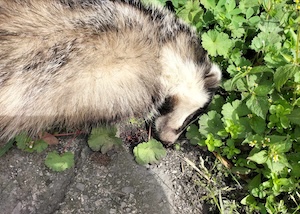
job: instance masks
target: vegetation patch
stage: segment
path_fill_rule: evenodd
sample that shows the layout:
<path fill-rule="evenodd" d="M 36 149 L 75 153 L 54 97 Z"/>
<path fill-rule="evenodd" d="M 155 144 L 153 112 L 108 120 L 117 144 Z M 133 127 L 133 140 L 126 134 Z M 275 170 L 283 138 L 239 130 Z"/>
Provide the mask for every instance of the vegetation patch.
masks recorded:
<path fill-rule="evenodd" d="M 242 204 L 247 206 L 249 212 L 270 213 L 298 213 L 300 209 L 299 179 L 300 173 L 300 85 L 300 1 L 278 0 L 249 1 L 245 0 L 205 0 L 201 1 L 185 0 L 160 1 L 161 3 L 170 5 L 171 1 L 177 15 L 196 27 L 203 46 L 214 61 L 221 65 L 224 72 L 222 87 L 214 99 L 209 111 L 199 118 L 198 123 L 190 126 L 186 135 L 194 145 L 204 146 L 222 160 L 229 162 L 230 171 L 247 182 L 247 195 L 241 200 Z"/>

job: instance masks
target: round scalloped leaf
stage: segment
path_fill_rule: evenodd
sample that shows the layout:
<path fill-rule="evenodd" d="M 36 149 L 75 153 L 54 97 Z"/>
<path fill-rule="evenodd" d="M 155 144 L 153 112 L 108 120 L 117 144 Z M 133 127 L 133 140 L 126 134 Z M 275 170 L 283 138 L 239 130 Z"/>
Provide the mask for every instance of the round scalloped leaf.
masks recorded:
<path fill-rule="evenodd" d="M 117 147 L 121 145 L 122 144 L 122 140 L 114 135 L 116 135 L 116 128 L 114 127 L 106 127 L 102 126 L 104 127 L 94 128 L 93 128 L 90 136 L 88 142 L 89 147 L 94 151 L 100 151 L 104 154 L 115 147 Z"/>
<path fill-rule="evenodd" d="M 156 163 L 164 157 L 166 156 L 166 150 L 162 144 L 162 143 L 154 139 L 152 139 L 147 142 L 144 142 L 136 146 L 133 151 L 135 158 L 136 162 L 142 165 Z"/>
<path fill-rule="evenodd" d="M 60 155 L 56 152 L 49 152 L 47 156 L 45 161 L 45 165 L 54 171 L 60 172 L 70 168 L 74 166 L 74 154 L 71 152 L 66 152 Z"/>

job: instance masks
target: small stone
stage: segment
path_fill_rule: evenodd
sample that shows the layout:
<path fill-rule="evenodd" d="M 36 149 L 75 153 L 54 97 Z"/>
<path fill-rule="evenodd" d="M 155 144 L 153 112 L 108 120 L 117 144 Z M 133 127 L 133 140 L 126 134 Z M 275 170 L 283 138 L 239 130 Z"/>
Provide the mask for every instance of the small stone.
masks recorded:
<path fill-rule="evenodd" d="M 102 202 L 102 200 L 96 200 L 98 201 L 94 201 L 96 202 L 94 203 L 96 207 L 97 207 L 101 206 Z"/>
<path fill-rule="evenodd" d="M 117 213 L 116 209 L 110 209 L 109 214 L 116 214 Z"/>
<path fill-rule="evenodd" d="M 121 202 L 121 209 L 124 209 L 126 207 L 126 203 L 125 202 Z"/>
<path fill-rule="evenodd" d="M 80 191 L 84 191 L 85 187 L 85 185 L 81 183 L 77 183 L 76 186 L 76 188 L 80 190 Z"/>
<path fill-rule="evenodd" d="M 130 194 L 130 193 L 134 192 L 134 188 L 129 186 L 127 187 L 123 187 L 121 190 L 122 192 L 126 194 Z"/>

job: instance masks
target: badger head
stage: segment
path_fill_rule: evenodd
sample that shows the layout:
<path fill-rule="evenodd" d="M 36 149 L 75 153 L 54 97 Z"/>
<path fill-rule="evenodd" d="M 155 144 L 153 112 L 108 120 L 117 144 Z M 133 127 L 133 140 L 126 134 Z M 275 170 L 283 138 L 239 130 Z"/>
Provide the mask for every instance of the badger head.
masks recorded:
<path fill-rule="evenodd" d="M 159 109 L 159 116 L 156 118 L 154 123 L 156 136 L 163 142 L 166 144 L 173 144 L 188 125 L 202 113 L 203 113 L 212 99 L 212 97 L 220 82 L 221 78 L 221 72 L 218 66 L 210 62 L 206 54 L 203 57 L 203 63 L 195 63 L 195 59 L 183 58 L 176 54 L 176 52 L 166 48 L 163 54 L 163 71 L 161 80 L 167 91 L 165 102 Z"/>

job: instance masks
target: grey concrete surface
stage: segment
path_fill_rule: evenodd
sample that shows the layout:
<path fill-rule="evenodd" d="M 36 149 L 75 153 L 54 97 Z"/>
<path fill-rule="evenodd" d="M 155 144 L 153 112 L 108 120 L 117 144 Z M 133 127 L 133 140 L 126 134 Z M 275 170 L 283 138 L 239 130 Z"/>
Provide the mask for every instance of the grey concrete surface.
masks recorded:
<path fill-rule="evenodd" d="M 198 196 L 186 185 L 190 183 L 186 179 L 188 166 L 185 173 L 181 172 L 182 162 L 181 154 L 194 156 L 194 152 L 187 152 L 183 153 L 178 151 L 168 150 L 168 156 L 159 164 L 146 167 L 138 165 L 134 160 L 133 156 L 126 146 L 111 152 L 107 155 L 103 155 L 98 152 L 91 152 L 84 139 L 77 139 L 72 144 L 72 148 L 75 154 L 76 159 L 76 163 L 74 168 L 61 172 L 53 172 L 44 165 L 44 159 L 47 152 L 41 154 L 35 153 L 30 154 L 15 148 L 11 150 L 1 158 L 0 173 L 0 214 L 69 214 L 73 213 L 86 214 L 161 214 L 181 214 L 204 213 L 201 202 L 196 203 L 193 197 Z M 191 169 L 189 173 L 193 173 Z"/>

